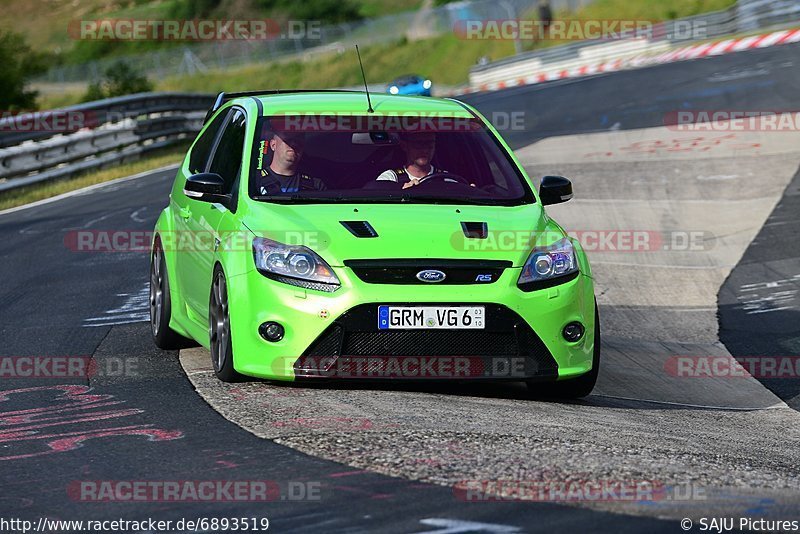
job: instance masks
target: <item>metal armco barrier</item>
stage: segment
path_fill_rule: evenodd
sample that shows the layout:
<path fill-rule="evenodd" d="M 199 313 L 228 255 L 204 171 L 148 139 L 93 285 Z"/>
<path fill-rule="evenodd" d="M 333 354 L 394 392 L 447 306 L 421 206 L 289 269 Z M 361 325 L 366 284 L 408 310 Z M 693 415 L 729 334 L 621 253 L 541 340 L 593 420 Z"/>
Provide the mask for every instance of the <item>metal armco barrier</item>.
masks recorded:
<path fill-rule="evenodd" d="M 591 58 L 598 62 L 620 60 L 644 54 L 659 54 L 694 41 L 712 40 L 740 32 L 746 32 L 765 28 L 786 27 L 797 25 L 800 20 L 800 0 L 739 0 L 736 4 L 724 10 L 661 23 L 655 26 L 652 38 L 644 39 L 629 39 L 606 42 L 582 41 L 536 50 L 482 65 L 476 65 L 470 71 L 470 86 L 474 89 L 515 79 L 521 79 L 555 71 L 565 71 L 584 65 Z"/>
<path fill-rule="evenodd" d="M 24 114 L 0 119 L 0 192 L 42 181 L 68 177 L 77 173 L 134 158 L 144 153 L 169 145 L 189 136 L 193 136 L 201 129 L 205 113 L 213 103 L 213 95 L 166 93 L 143 93 L 88 103 L 59 110 Z M 68 125 L 60 130 L 41 126 L 54 116 L 70 119 L 60 123 Z"/>

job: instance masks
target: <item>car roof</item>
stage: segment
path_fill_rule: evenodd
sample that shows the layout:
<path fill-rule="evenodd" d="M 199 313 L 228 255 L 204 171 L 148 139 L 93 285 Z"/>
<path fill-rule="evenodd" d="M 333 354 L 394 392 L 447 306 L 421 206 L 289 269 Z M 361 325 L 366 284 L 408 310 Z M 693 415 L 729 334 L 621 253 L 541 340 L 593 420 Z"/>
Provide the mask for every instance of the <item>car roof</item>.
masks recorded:
<path fill-rule="evenodd" d="M 366 93 L 357 91 L 324 91 L 314 92 L 303 92 L 256 95 L 262 104 L 264 116 L 301 114 L 306 113 L 332 113 L 362 115 L 367 115 L 367 102 Z M 380 115 L 397 114 L 425 115 L 429 114 L 452 117 L 470 118 L 474 115 L 459 102 L 451 99 L 443 99 L 427 97 L 388 95 L 381 93 L 370 93 L 371 102 L 375 113 Z"/>

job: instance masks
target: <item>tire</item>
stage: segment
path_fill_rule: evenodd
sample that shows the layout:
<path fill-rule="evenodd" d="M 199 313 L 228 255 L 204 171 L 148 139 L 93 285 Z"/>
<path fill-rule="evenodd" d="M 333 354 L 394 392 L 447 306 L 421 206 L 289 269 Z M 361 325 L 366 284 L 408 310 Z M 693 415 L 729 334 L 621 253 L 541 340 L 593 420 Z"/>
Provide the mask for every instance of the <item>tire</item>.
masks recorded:
<path fill-rule="evenodd" d="M 546 383 L 531 381 L 527 383 L 529 393 L 535 396 L 560 398 L 569 399 L 576 399 L 588 396 L 594 388 L 599 374 L 601 349 L 601 333 L 598 307 L 595 301 L 595 320 L 594 343 L 593 360 L 592 369 L 588 372 L 576 378 L 554 382 Z"/>
<path fill-rule="evenodd" d="M 209 303 L 209 334 L 212 365 L 214 372 L 218 379 L 224 382 L 240 382 L 245 378 L 234 370 L 233 361 L 233 355 L 228 302 L 227 285 L 224 273 L 221 267 L 217 266 L 214 271 L 211 288 Z"/>
<path fill-rule="evenodd" d="M 160 240 L 156 239 L 151 256 L 150 279 L 150 318 L 151 332 L 155 345 L 159 348 L 165 350 L 176 350 L 191 345 L 191 341 L 173 330 L 169 326 L 171 315 L 171 302 L 167 269 Z"/>

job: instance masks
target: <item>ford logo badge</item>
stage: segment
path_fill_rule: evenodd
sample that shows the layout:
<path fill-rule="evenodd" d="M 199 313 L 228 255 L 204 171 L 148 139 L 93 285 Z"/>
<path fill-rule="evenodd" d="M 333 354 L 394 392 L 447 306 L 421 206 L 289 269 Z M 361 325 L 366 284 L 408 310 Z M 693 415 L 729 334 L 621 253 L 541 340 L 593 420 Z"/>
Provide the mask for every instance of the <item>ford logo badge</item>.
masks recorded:
<path fill-rule="evenodd" d="M 446 274 L 444 272 L 437 270 L 430 269 L 421 271 L 416 274 L 417 279 L 423 282 L 432 283 L 441 282 L 446 278 Z"/>

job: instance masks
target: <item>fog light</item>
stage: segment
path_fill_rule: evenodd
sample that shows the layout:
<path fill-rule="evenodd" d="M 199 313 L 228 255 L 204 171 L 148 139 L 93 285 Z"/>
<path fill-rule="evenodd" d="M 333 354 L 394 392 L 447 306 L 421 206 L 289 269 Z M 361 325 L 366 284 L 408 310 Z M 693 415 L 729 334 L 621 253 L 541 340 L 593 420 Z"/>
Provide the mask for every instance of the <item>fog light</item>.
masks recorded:
<path fill-rule="evenodd" d="M 585 330 L 584 326 L 579 322 L 573 322 L 566 325 L 563 329 L 562 334 L 565 340 L 571 343 L 577 342 L 583 337 Z"/>
<path fill-rule="evenodd" d="M 270 321 L 264 323 L 259 326 L 259 334 L 266 340 L 272 342 L 276 342 L 281 340 L 284 336 L 285 331 L 283 326 L 278 323 Z"/>

